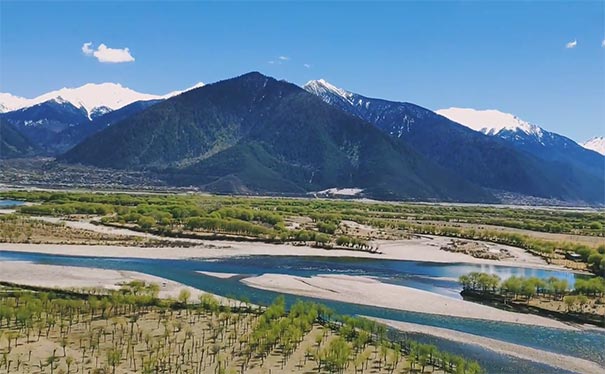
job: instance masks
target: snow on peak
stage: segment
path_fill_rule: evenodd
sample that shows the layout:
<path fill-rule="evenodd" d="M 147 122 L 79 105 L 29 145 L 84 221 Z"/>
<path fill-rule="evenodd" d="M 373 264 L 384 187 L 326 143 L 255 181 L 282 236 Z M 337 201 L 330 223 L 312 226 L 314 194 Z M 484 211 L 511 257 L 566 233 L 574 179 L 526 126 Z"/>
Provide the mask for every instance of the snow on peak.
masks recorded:
<path fill-rule="evenodd" d="M 125 87 L 118 83 L 89 83 L 76 88 L 64 88 L 46 93 L 32 99 L 22 98 L 6 93 L 0 93 L 0 113 L 7 112 L 31 106 L 52 100 L 61 103 L 68 102 L 77 107 L 85 109 L 90 117 L 94 113 L 101 111 L 109 111 L 118 109 L 137 101 L 143 101 L 159 99 L 166 99 L 195 88 L 205 85 L 201 82 L 183 91 L 174 91 L 165 95 L 157 95 L 141 93 Z"/>
<path fill-rule="evenodd" d="M 0 93 L 0 113 L 2 113 L 11 111 L 16 110 L 28 105 L 29 100 L 25 98 L 12 95 L 8 93 Z"/>
<path fill-rule="evenodd" d="M 64 104 L 69 103 L 69 101 L 65 99 L 61 96 L 58 96 L 50 100 L 56 102 L 58 104 Z"/>
<path fill-rule="evenodd" d="M 605 137 L 601 136 L 597 136 L 599 137 L 594 137 L 581 144 L 584 148 L 591 150 L 592 150 L 603 155 L 605 155 Z"/>
<path fill-rule="evenodd" d="M 132 103 L 136 101 L 157 99 L 160 96 L 140 93 L 115 83 L 105 83 L 97 84 L 89 83 L 77 88 L 63 88 L 59 90 L 49 92 L 32 99 L 32 104 L 35 104 L 55 99 L 59 97 L 77 107 L 84 108 L 90 115 L 96 107 L 106 107 L 110 109 L 115 110 Z"/>
<path fill-rule="evenodd" d="M 526 134 L 541 137 L 543 131 L 540 127 L 525 121 L 514 115 L 496 110 L 479 110 L 468 108 L 453 108 L 441 109 L 435 112 L 453 121 L 461 124 L 474 130 L 479 131 L 488 135 L 495 135 L 504 130 L 513 131 L 513 132 L 520 131 Z"/>
<path fill-rule="evenodd" d="M 303 87 L 304 89 L 317 95 L 328 93 L 328 92 L 336 95 L 341 97 L 346 100 L 350 100 L 350 99 L 353 94 L 341 88 L 335 86 L 323 79 L 317 80 L 312 80 L 306 83 Z"/>

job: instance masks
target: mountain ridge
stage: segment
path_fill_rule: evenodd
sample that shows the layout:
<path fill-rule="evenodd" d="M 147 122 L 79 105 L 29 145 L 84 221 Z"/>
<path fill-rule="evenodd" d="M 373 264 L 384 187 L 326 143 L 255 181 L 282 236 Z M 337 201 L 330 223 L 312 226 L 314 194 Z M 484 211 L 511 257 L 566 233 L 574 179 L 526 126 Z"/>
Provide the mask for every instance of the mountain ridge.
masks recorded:
<path fill-rule="evenodd" d="M 173 91 L 163 95 L 148 94 L 135 91 L 118 83 L 105 82 L 103 83 L 87 83 L 79 87 L 69 88 L 65 87 L 58 90 L 48 92 L 31 99 L 20 97 L 7 93 L 0 93 L 0 113 L 5 113 L 33 106 L 51 100 L 59 99 L 70 103 L 78 108 L 84 108 L 90 117 L 90 116 L 96 108 L 106 108 L 112 110 L 118 109 L 137 101 L 143 101 L 167 99 L 171 97 L 196 88 L 202 87 L 204 83 L 200 82 L 188 88 L 181 90 Z"/>
<path fill-rule="evenodd" d="M 293 84 L 254 72 L 208 85 L 161 102 L 92 136 L 59 158 L 61 162 L 90 164 L 94 166 L 146 170 L 163 173 L 172 184 L 199 187 L 214 192 L 302 193 L 336 187 L 362 188 L 366 196 L 381 198 L 459 201 L 496 201 L 490 194 L 433 164 L 406 146 L 392 141 L 367 122 L 336 109 Z"/>

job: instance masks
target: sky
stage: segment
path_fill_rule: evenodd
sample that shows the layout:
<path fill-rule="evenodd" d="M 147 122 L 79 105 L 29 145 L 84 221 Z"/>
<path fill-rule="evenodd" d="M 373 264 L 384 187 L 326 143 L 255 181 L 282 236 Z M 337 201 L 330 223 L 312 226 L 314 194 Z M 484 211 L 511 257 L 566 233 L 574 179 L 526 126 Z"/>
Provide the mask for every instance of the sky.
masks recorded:
<path fill-rule="evenodd" d="M 0 0 L 0 91 L 30 98 L 63 87 L 74 87 L 89 83 L 115 82 L 144 93 L 162 94 L 191 86 L 200 81 L 209 83 L 254 71 L 302 85 L 309 80 L 323 78 L 335 85 L 366 96 L 411 102 L 434 110 L 451 107 L 501 110 L 578 141 L 605 134 L 605 1 L 509 2 L 405 2 L 209 2 L 89 2 L 41 2 Z"/>

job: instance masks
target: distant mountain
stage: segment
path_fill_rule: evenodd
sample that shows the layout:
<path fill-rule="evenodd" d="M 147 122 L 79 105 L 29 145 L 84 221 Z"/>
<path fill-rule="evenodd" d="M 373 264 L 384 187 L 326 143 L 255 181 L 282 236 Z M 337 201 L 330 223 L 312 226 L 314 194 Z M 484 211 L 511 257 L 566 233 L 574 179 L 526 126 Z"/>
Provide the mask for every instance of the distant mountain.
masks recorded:
<path fill-rule="evenodd" d="M 464 108 L 450 108 L 436 111 L 437 113 L 477 131 L 503 139 L 515 147 L 526 152 L 530 153 L 543 160 L 561 162 L 568 164 L 601 177 L 605 174 L 605 158 L 583 147 L 567 137 L 546 130 L 536 125 L 527 122 L 511 114 L 501 112 L 497 110 L 479 110 Z"/>
<path fill-rule="evenodd" d="M 594 151 L 602 155 L 605 155 L 605 137 L 600 136 L 598 137 L 594 137 L 585 142 L 581 144 L 584 148 Z"/>
<path fill-rule="evenodd" d="M 346 112 L 370 122 L 393 138 L 406 143 L 437 164 L 481 186 L 492 189 L 539 197 L 573 201 L 601 202 L 605 199 L 603 195 L 603 176 L 579 167 L 575 164 L 545 160 L 518 149 L 499 137 L 488 136 L 464 126 L 434 112 L 411 103 L 399 102 L 370 98 L 339 88 L 323 80 L 309 81 L 304 87 L 308 91 L 318 96 L 325 102 Z M 535 128 L 527 127 L 528 131 L 534 135 Z"/>
<path fill-rule="evenodd" d="M 57 134 L 67 129 L 89 121 L 87 112 L 82 108 L 78 108 L 69 102 L 59 99 L 53 99 L 29 107 L 6 113 L 0 114 L 0 123 L 8 123 L 31 143 L 36 145 L 37 149 L 42 151 L 46 150 L 48 144 L 52 144 Z"/>
<path fill-rule="evenodd" d="M 81 142 L 88 137 L 95 134 L 109 126 L 121 121 L 154 105 L 163 100 L 149 100 L 147 101 L 137 101 L 114 111 L 110 111 L 102 115 L 94 116 L 92 121 L 76 126 L 71 126 L 56 134 L 47 142 L 46 146 L 50 153 L 57 154 L 63 153 L 70 149 Z"/>
<path fill-rule="evenodd" d="M 92 136 L 59 158 L 63 162 L 88 164 L 103 167 L 154 170 L 176 185 L 197 186 L 209 191 L 232 193 L 302 193 L 333 188 L 355 188 L 363 191 L 362 195 L 376 198 L 465 201 L 496 201 L 490 194 L 427 160 L 404 144 L 392 140 L 368 123 L 328 105 L 295 85 L 255 73 L 245 75 L 206 86 L 163 101 Z"/>
<path fill-rule="evenodd" d="M 118 109 L 137 101 L 159 100 L 168 98 L 179 94 L 188 90 L 201 87 L 204 83 L 199 83 L 183 91 L 174 91 L 165 95 L 157 95 L 141 93 L 116 83 L 103 83 L 99 84 L 89 83 L 76 88 L 63 88 L 59 90 L 49 92 L 32 99 L 27 99 L 6 93 L 0 93 L 0 113 L 12 111 L 35 105 L 52 100 L 59 100 L 64 102 L 68 102 L 78 108 L 83 108 L 91 119 L 95 114 L 100 112 L 105 113 L 109 111 Z"/>
<path fill-rule="evenodd" d="M 201 82 L 186 90 L 172 92 L 163 96 L 142 94 L 114 83 L 104 83 L 102 84 L 87 84 L 83 86 L 71 89 L 66 88 L 48 93 L 33 99 L 26 99 L 13 96 L 9 94 L 0 94 L 0 108 L 12 108 L 13 110 L 0 114 L 0 122 L 9 123 L 32 143 L 36 145 L 38 154 L 53 155 L 64 152 L 90 135 L 102 130 L 104 126 L 114 123 L 167 98 L 175 96 L 192 89 L 204 86 Z"/>

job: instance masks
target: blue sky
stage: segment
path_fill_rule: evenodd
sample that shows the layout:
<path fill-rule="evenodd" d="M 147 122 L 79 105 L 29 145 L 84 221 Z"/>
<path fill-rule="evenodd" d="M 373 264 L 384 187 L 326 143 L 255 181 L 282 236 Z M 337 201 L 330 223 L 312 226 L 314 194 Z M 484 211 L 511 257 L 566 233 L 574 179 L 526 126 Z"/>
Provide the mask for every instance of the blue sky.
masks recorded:
<path fill-rule="evenodd" d="M 2 0 L 0 4 L 0 91 L 30 97 L 58 88 L 78 86 L 90 82 L 117 82 L 138 91 L 159 94 L 190 86 L 199 81 L 208 83 L 254 70 L 301 85 L 311 79 L 323 78 L 338 86 L 369 96 L 412 102 L 435 110 L 452 106 L 502 110 L 579 141 L 605 133 L 605 15 L 605 2 L 353 2 L 234 2 L 210 3 L 188 2 L 41 2 L 9 2 Z M 82 45 L 87 41 L 96 49 L 102 42 L 109 48 L 128 48 L 134 62 L 104 63 L 82 52 Z M 576 40 L 575 48 L 566 48 L 566 44 Z"/>

